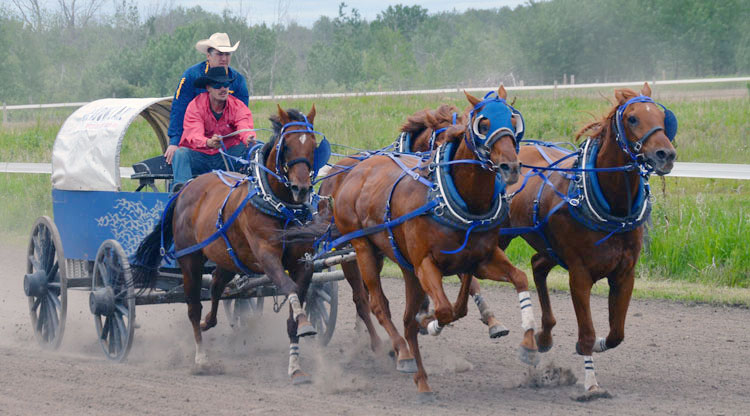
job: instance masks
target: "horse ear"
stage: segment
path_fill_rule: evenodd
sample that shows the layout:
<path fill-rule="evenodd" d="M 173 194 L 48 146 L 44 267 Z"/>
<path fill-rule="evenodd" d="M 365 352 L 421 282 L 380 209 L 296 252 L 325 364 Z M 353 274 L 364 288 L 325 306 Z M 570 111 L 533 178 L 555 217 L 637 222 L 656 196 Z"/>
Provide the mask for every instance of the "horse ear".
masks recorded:
<path fill-rule="evenodd" d="M 498 97 L 503 99 L 503 100 L 507 99 L 507 92 L 503 85 L 501 84 L 497 92 L 498 93 Z"/>
<path fill-rule="evenodd" d="M 468 93 L 465 90 L 463 91 L 466 96 L 467 100 L 473 105 L 471 106 L 476 106 L 477 104 L 481 102 L 481 100 L 475 97 Z"/>
<path fill-rule="evenodd" d="M 647 82 L 644 82 L 644 85 L 642 89 L 641 90 L 641 95 L 650 97 L 652 93 L 652 91 L 650 87 Z"/>
<path fill-rule="evenodd" d="M 625 93 L 625 90 L 619 89 L 615 91 L 615 98 L 616 98 L 619 105 L 623 105 L 628 99 Z"/>
<path fill-rule="evenodd" d="M 308 121 L 312 124 L 313 124 L 315 116 L 316 116 L 316 111 L 315 104 L 313 104 L 311 109 L 307 116 Z"/>
<path fill-rule="evenodd" d="M 288 113 L 281 108 L 279 104 L 277 104 L 279 119 L 282 125 L 286 124 L 290 122 L 290 119 Z"/>

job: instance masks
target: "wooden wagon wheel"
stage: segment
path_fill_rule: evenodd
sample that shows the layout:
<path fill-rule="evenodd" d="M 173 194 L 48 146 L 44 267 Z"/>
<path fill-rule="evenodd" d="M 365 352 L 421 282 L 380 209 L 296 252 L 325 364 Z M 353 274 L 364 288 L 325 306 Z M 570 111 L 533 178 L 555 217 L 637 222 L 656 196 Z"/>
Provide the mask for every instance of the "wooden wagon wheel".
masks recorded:
<path fill-rule="evenodd" d="M 33 227 L 27 253 L 27 272 L 24 278 L 24 291 L 28 299 L 31 321 L 35 336 L 41 346 L 48 349 L 57 349 L 62 341 L 65 327 L 67 304 L 67 283 L 65 261 L 60 235 L 53 221 L 47 215 L 38 218 Z"/>
<path fill-rule="evenodd" d="M 305 310 L 310 321 L 315 327 L 317 331 L 317 339 L 320 344 L 324 346 L 328 344 L 334 333 L 337 316 L 338 296 L 338 281 L 331 281 L 322 283 L 312 283 L 308 290 L 305 305 Z"/>
<path fill-rule="evenodd" d="M 100 344 L 107 358 L 114 361 L 121 362 L 125 360 L 132 345 L 135 325 L 135 297 L 132 277 L 127 257 L 120 244 L 114 240 L 105 240 L 98 250 L 94 267 L 89 304 L 91 311 L 94 315 L 94 320 Z"/>

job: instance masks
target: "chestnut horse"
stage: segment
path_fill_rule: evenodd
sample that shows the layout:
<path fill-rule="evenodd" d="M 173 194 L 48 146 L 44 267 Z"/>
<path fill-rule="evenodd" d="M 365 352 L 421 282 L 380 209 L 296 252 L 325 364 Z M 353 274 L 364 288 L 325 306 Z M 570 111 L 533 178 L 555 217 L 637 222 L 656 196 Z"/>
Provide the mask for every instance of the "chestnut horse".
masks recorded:
<path fill-rule="evenodd" d="M 524 335 L 521 345 L 522 360 L 535 362 L 534 319 L 528 292 L 527 276 L 512 265 L 498 245 L 499 221 L 485 223 L 486 227 L 456 229 L 441 222 L 443 212 L 432 211 L 438 199 L 430 199 L 429 194 L 440 189 L 434 184 L 436 176 L 445 174 L 449 176 L 457 195 L 470 215 L 480 218 L 496 209 L 499 214 L 503 196 L 485 191 L 495 187 L 498 172 L 507 184 L 518 181 L 519 164 L 517 160 L 514 127 L 516 120 L 505 100 L 505 90 L 501 87 L 496 98 L 481 100 L 466 93 L 467 98 L 473 107 L 465 125 L 451 126 L 446 133 L 450 144 L 433 154 L 430 160 L 406 154 L 374 155 L 358 163 L 345 174 L 332 177 L 321 188 L 321 193 L 330 192 L 336 229 L 345 236 L 331 244 L 350 240 L 355 250 L 358 268 L 369 292 L 371 307 L 379 322 L 387 331 L 397 358 L 397 370 L 416 373 L 414 377 L 421 399 L 428 400 L 432 397 L 418 347 L 418 325 L 415 318 L 426 293 L 436 306 L 433 329 L 437 331 L 457 318 L 462 307 L 465 311 L 468 295 L 469 279 L 463 279 L 458 302 L 455 306 L 449 302 L 442 287 L 442 276 L 464 272 L 492 280 L 512 282 L 519 294 Z M 380 283 L 384 255 L 400 265 L 405 282 L 406 306 L 403 320 L 406 342 L 400 335 L 391 321 L 390 311 Z M 353 296 L 363 296 L 364 288 Z M 436 160 L 441 155 L 447 155 L 446 159 Z"/>
<path fill-rule="evenodd" d="M 460 114 L 458 108 L 452 105 L 443 104 L 435 110 L 422 110 L 407 118 L 407 122 L 402 126 L 398 144 L 398 150 L 403 152 L 418 153 L 432 151 L 446 141 L 444 133 L 450 125 L 464 124 L 464 115 Z M 498 338 L 508 334 L 509 330 L 497 319 L 482 295 L 478 280 L 471 276 L 469 294 L 472 298 L 480 313 L 481 320 L 488 328 L 490 339 Z M 435 318 L 428 311 L 430 300 L 426 299 L 420 310 L 417 318 L 423 333 L 429 332 L 427 328 L 430 321 Z M 518 140 L 523 136 L 517 134 Z M 468 277 L 461 277 L 462 281 Z"/>
<path fill-rule="evenodd" d="M 139 265 L 135 267 L 134 277 L 146 287 L 152 287 L 158 275 L 157 268 L 161 260 L 160 249 L 168 248 L 173 240 L 178 263 L 182 272 L 189 319 L 193 327 L 196 348 L 195 363 L 198 368 L 206 366 L 209 361 L 203 347 L 201 333 L 216 325 L 218 302 L 226 285 L 238 273 L 263 273 L 270 277 L 279 292 L 288 297 L 290 308 L 287 330 L 290 342 L 289 376 L 294 384 L 310 381 L 309 377 L 299 366 L 299 338 L 317 333 L 308 320 L 302 307 L 312 276 L 312 269 L 298 260 L 313 250 L 310 244 L 284 244 L 277 235 L 292 218 L 269 214 L 269 209 L 261 210 L 262 205 L 257 202 L 258 190 L 262 188 L 264 197 L 272 196 L 291 212 L 303 212 L 312 192 L 311 180 L 317 160 L 316 138 L 312 126 L 316 113 L 314 105 L 307 117 L 296 110 L 285 111 L 278 107 L 278 115 L 271 118 L 275 134 L 257 157 L 266 169 L 256 166 L 257 175 L 241 178 L 213 173 L 204 174 L 187 183 L 176 198 L 166 209 L 162 221 L 140 245 L 135 256 Z M 211 308 L 204 321 L 200 322 L 202 306 L 200 300 L 202 273 L 207 259 L 216 263 L 211 286 Z M 217 231 L 217 223 L 230 224 L 221 232 Z"/>
<path fill-rule="evenodd" d="M 509 192 L 518 191 L 512 199 L 509 221 L 510 227 L 531 230 L 521 235 L 537 252 L 530 260 L 542 310 L 542 329 L 537 338 L 540 353 L 548 351 L 553 344 L 551 331 L 556 323 L 552 310 L 546 282 L 549 271 L 557 264 L 567 266 L 572 300 L 578 323 L 577 353 L 584 356 L 585 391 L 581 399 L 609 395 L 597 384 L 591 354 L 616 347 L 623 341 L 626 315 L 634 283 L 634 270 L 641 250 L 643 231 L 641 224 L 647 217 L 649 208 L 647 180 L 651 171 L 663 176 L 672 170 L 676 152 L 671 142 L 676 132 L 677 123 L 672 113 L 650 99 L 651 88 L 645 83 L 640 95 L 629 89 L 615 90 L 616 103 L 602 120 L 585 125 L 578 133 L 576 139 L 590 135 L 579 154 L 532 146 L 522 146 L 519 156 L 526 181 L 509 188 Z M 595 282 L 606 277 L 609 283 L 609 335 L 605 338 L 596 338 L 590 305 L 591 288 Z M 533 167 L 546 167 L 550 163 L 564 172 L 549 172 L 544 168 L 530 172 Z M 500 247 L 505 249 L 514 236 L 501 236 Z M 599 205 L 610 209 L 595 208 L 581 215 L 580 210 Z"/>

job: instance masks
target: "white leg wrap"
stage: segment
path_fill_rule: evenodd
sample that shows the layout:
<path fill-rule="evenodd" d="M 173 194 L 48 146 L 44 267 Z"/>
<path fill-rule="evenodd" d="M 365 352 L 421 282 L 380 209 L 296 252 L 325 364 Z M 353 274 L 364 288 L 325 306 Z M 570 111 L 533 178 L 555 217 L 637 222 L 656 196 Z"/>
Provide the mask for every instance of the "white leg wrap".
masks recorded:
<path fill-rule="evenodd" d="M 598 382 L 597 382 L 594 369 L 593 360 L 592 356 L 584 356 L 584 371 L 585 375 L 584 380 L 584 387 L 587 392 L 592 386 L 598 386 Z"/>
<path fill-rule="evenodd" d="M 608 349 L 606 345 L 606 340 L 607 339 L 599 337 L 595 342 L 593 348 L 593 352 L 600 353 L 605 351 Z"/>
<path fill-rule="evenodd" d="M 208 364 L 208 360 L 207 355 L 201 345 L 201 344 L 196 343 L 195 364 L 200 366 Z"/>
<path fill-rule="evenodd" d="M 289 353 L 289 361 L 288 374 L 290 377 L 297 371 L 301 370 L 299 363 L 299 345 L 296 343 L 291 343 Z"/>
<path fill-rule="evenodd" d="M 518 293 L 521 312 L 522 323 L 522 327 L 524 331 L 532 330 L 536 328 L 535 321 L 530 295 L 528 291 L 524 291 Z"/>
<path fill-rule="evenodd" d="M 304 313 L 304 310 L 303 310 L 297 294 L 293 293 L 288 296 L 288 300 L 290 305 L 292 309 L 293 317 L 296 321 L 298 317 Z"/>
<path fill-rule="evenodd" d="M 444 327 L 440 326 L 437 320 L 430 321 L 427 327 L 428 333 L 433 336 L 436 336 L 440 334 Z"/>

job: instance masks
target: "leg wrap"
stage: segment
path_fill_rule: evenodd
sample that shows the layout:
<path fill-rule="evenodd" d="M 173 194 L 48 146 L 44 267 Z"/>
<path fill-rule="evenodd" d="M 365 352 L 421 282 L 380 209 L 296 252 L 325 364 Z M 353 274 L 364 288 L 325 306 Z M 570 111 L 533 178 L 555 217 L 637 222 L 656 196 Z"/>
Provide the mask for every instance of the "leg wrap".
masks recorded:
<path fill-rule="evenodd" d="M 437 319 L 430 322 L 429 323 L 427 327 L 428 333 L 431 335 L 436 336 L 440 334 L 444 327 L 440 326 L 437 320 Z"/>
<path fill-rule="evenodd" d="M 595 342 L 593 347 L 593 351 L 599 353 L 606 351 L 608 348 L 606 345 L 606 340 L 607 339 L 599 337 Z"/>
<path fill-rule="evenodd" d="M 528 291 L 518 292 L 522 321 L 522 328 L 526 331 L 535 329 L 535 320 L 533 312 L 532 304 L 530 299 L 530 295 Z"/>
<path fill-rule="evenodd" d="M 297 294 L 295 293 L 291 293 L 288 297 L 289 303 L 292 309 L 293 317 L 296 321 L 300 315 L 304 314 L 304 310 L 303 310 Z"/>
<path fill-rule="evenodd" d="M 473 295 L 473 299 L 481 315 L 481 320 L 486 326 L 488 323 L 490 318 L 495 316 L 491 310 L 490 310 L 488 305 L 480 294 Z"/>
<path fill-rule="evenodd" d="M 584 373 L 585 371 L 584 384 L 585 390 L 587 391 L 594 386 L 598 386 L 598 382 L 597 382 L 594 369 L 593 360 L 592 356 L 584 356 Z"/>
<path fill-rule="evenodd" d="M 289 361 L 288 374 L 290 377 L 297 371 L 301 370 L 299 363 L 299 345 L 296 343 L 291 343 L 289 353 Z"/>

